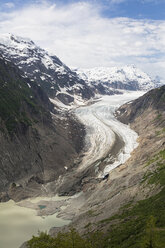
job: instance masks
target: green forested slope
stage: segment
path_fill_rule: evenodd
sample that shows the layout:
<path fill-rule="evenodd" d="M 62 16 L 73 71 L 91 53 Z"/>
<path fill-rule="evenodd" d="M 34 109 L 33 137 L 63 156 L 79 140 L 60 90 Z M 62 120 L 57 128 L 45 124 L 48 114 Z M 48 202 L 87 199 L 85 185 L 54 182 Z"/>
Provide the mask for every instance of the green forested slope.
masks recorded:
<path fill-rule="evenodd" d="M 10 134 L 16 131 L 19 126 L 25 129 L 32 124 L 32 123 L 41 119 L 41 114 L 45 119 L 50 117 L 48 112 L 45 108 L 46 103 L 44 101 L 48 102 L 48 99 L 37 85 L 33 85 L 31 81 L 22 77 L 18 69 L 11 64 L 7 62 L 0 58 L 0 112 L 1 126 L 1 130 L 6 127 L 6 128 Z"/>

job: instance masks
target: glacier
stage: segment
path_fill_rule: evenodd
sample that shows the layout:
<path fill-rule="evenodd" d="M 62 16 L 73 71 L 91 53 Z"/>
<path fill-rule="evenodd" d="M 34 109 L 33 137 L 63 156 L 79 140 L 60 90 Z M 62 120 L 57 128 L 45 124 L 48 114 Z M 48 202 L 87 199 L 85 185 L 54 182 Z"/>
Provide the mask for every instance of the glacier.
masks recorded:
<path fill-rule="evenodd" d="M 126 91 L 121 95 L 105 96 L 101 97 L 98 101 L 91 105 L 88 105 L 76 108 L 74 111 L 76 115 L 79 119 L 86 127 L 86 151 L 84 155 L 83 159 L 78 169 L 80 171 L 85 169 L 96 163 L 101 159 L 107 156 L 113 157 L 113 163 L 107 164 L 103 170 L 98 172 L 98 177 L 102 178 L 113 169 L 122 164 L 131 156 L 131 152 L 138 146 L 137 140 L 138 136 L 136 132 L 132 130 L 129 126 L 122 123 L 115 118 L 114 114 L 115 110 L 123 104 L 127 102 L 131 101 L 141 96 L 146 92 L 143 91 L 130 92 Z M 117 134 L 120 138 L 124 145 L 118 152 L 115 159 L 111 153 L 111 149 L 115 141 L 115 137 Z"/>

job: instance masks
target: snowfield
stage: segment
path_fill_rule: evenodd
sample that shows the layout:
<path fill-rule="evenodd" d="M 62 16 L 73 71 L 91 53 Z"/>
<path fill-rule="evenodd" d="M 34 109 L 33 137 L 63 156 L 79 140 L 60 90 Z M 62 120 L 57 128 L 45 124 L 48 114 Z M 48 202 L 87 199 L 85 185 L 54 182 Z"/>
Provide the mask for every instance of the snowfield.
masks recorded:
<path fill-rule="evenodd" d="M 115 82 L 120 82 L 124 85 L 125 84 L 133 85 L 132 86 L 137 84 L 139 88 L 139 90 L 149 90 L 153 88 L 159 83 L 161 83 L 154 80 L 147 74 L 138 68 L 137 68 L 133 65 L 125 65 L 127 66 L 117 67 L 102 67 L 87 69 L 75 69 L 76 73 L 80 76 L 79 77 L 88 82 L 89 86 L 93 81 L 96 84 L 103 83 L 101 84 L 107 83 L 111 84 Z"/>
<path fill-rule="evenodd" d="M 97 162 L 101 159 L 107 157 L 107 156 L 111 158 L 111 162 L 105 166 L 104 170 L 98 173 L 98 177 L 103 177 L 113 169 L 122 164 L 129 158 L 132 151 L 138 146 L 137 139 L 138 135 L 135 131 L 131 130 L 129 126 L 122 123 L 117 120 L 114 115 L 115 110 L 123 104 L 127 102 L 131 101 L 139 97 L 145 93 L 144 91 L 138 91 L 134 92 L 126 92 L 122 95 L 104 96 L 97 102 L 91 105 L 80 107 L 75 110 L 75 113 L 81 122 L 85 124 L 87 133 L 86 136 L 86 150 L 85 155 L 82 162 L 79 167 L 79 170 L 83 170 L 88 167 L 95 163 L 96 168 L 97 166 Z M 117 135 L 120 139 L 120 142 L 124 144 L 115 157 L 111 154 L 111 150 L 116 140 L 115 140 Z"/>

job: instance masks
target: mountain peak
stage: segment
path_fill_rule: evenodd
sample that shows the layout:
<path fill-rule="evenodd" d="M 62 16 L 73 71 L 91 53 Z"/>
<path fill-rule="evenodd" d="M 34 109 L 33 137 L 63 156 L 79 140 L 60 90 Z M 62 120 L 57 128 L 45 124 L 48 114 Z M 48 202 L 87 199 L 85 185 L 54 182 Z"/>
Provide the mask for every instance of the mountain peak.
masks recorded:
<path fill-rule="evenodd" d="M 142 90 L 147 91 L 159 85 L 156 81 L 152 80 L 149 76 L 134 65 L 128 65 L 120 67 L 104 67 L 88 69 L 78 69 L 74 71 L 67 67 L 59 58 L 54 55 L 52 56 L 46 51 L 38 46 L 32 41 L 30 39 L 24 38 L 11 34 L 0 35 L 0 52 L 5 59 L 15 64 L 24 74 L 28 78 L 35 82 L 45 90 L 49 97 L 53 99 L 56 98 L 66 104 L 70 104 L 73 102 L 82 101 L 84 99 L 89 99 L 96 94 L 106 95 L 117 94 L 121 93 L 121 90 Z"/>
<path fill-rule="evenodd" d="M 49 97 L 53 99 L 59 95 L 60 101 L 64 100 L 64 102 L 73 102 L 75 97 L 73 96 L 75 95 L 80 98 L 90 99 L 89 98 L 94 95 L 84 81 L 78 77 L 76 73 L 72 71 L 55 55 L 51 56 L 48 52 L 38 46 L 32 41 L 30 39 L 24 38 L 11 34 L 4 34 L 0 36 L 0 52 L 5 59 L 11 62 L 17 66 L 20 70 L 24 72 L 25 76 L 35 82 L 39 85 L 45 90 Z"/>
<path fill-rule="evenodd" d="M 0 43 L 6 46 L 16 46 L 16 48 L 19 44 L 23 44 L 27 46 L 28 45 L 34 45 L 34 42 L 28 38 L 24 38 L 20 36 L 17 36 L 13 34 L 9 33 L 3 33 L 5 34 L 1 34 L 0 37 Z"/>
<path fill-rule="evenodd" d="M 124 65 L 126 66 L 116 67 L 97 67 L 90 69 L 77 69 L 76 71 L 79 76 L 83 79 L 88 81 L 90 83 L 100 84 L 99 83 L 105 84 L 109 84 L 110 87 L 115 87 L 119 89 L 121 86 L 121 84 L 127 86 L 127 89 L 138 90 L 149 90 L 155 87 L 155 83 L 154 80 L 152 80 L 150 76 L 134 65 Z"/>

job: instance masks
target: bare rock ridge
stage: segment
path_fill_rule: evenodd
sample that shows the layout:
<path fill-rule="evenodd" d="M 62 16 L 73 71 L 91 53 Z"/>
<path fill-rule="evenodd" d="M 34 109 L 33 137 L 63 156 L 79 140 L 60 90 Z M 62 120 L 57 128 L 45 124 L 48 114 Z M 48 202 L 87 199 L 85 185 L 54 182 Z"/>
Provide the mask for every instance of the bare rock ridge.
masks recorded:
<path fill-rule="evenodd" d="M 20 71 L 16 66 L 0 57 L 0 191 L 3 192 L 0 196 L 1 200 L 6 199 L 10 197 L 18 201 L 17 196 L 18 194 L 20 199 L 31 195 L 35 195 L 35 190 L 39 189 L 44 182 L 48 182 L 56 179 L 60 174 L 64 174 L 66 170 L 73 166 L 73 161 L 78 155 L 83 146 L 84 127 L 79 123 L 77 121 L 74 116 L 70 115 L 66 112 L 61 113 L 56 107 L 56 110 L 42 89 L 34 82 L 22 76 Z M 32 187 L 31 191 L 25 189 Z"/>
<path fill-rule="evenodd" d="M 131 103 L 121 106 L 118 111 L 120 114 L 118 118 L 121 121 L 125 123 L 131 123 L 137 118 L 141 116 L 147 111 L 150 109 L 157 111 L 159 115 L 159 111 L 160 111 L 160 115 L 164 114 L 165 108 L 165 86 L 163 86 L 157 89 L 154 89 L 150 91 L 143 96 L 139 98 Z M 164 124 L 163 122 L 162 125 Z"/>

